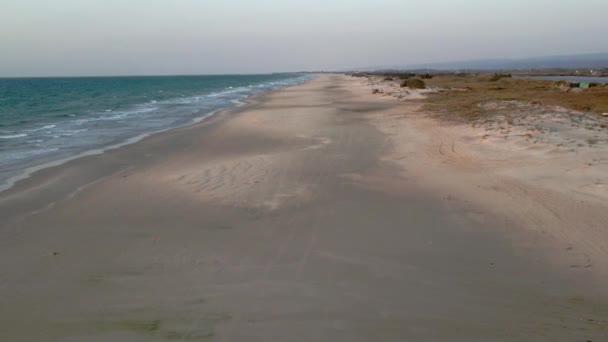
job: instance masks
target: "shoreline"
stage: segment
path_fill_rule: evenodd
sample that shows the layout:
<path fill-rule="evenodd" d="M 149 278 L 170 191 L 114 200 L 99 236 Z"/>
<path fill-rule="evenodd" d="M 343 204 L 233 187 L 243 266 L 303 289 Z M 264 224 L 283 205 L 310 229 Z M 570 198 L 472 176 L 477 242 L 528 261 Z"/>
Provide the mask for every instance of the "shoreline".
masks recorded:
<path fill-rule="evenodd" d="M 138 135 L 117 143 L 102 147 L 88 150 L 69 157 L 59 159 L 26 168 L 19 174 L 8 178 L 0 187 L 0 194 L 10 189 L 18 184 L 18 183 L 31 177 L 36 173 L 45 169 L 60 166 L 75 160 L 85 157 L 100 155 L 112 150 L 118 149 L 129 145 L 137 143 L 151 136 L 173 130 L 198 124 L 199 123 L 224 110 L 240 107 L 236 104 L 235 107 L 227 107 L 214 110 L 200 117 L 194 119 L 189 123 L 175 127 L 171 127 Z"/>
<path fill-rule="evenodd" d="M 247 104 L 248 100 L 274 91 L 277 91 L 286 87 L 282 87 L 277 89 L 268 90 L 239 99 L 231 100 L 234 106 L 222 107 L 206 113 L 199 112 L 200 116 L 191 120 L 191 122 L 150 132 L 143 133 L 119 142 L 104 146 L 83 151 L 75 155 L 45 162 L 27 167 L 20 172 L 4 180 L 0 184 L 0 194 L 11 189 L 20 182 L 29 178 L 38 172 L 48 168 L 57 167 L 81 158 L 103 154 L 109 151 L 140 142 L 148 137 L 170 131 L 195 125 L 200 123 L 223 111 L 240 107 Z M 311 81 L 309 78 L 290 86 L 295 86 Z M 312 78 L 316 77 L 312 74 Z"/>
<path fill-rule="evenodd" d="M 319 75 L 307 83 L 248 98 L 245 106 L 225 110 L 199 123 L 148 137 L 137 143 L 44 170 L 0 195 L 0 277 L 2 340 L 56 340 L 141 341 L 176 339 L 205 339 L 222 341 L 293 340 L 367 341 L 374 340 L 484 341 L 565 339 L 574 340 L 601 340 L 608 328 L 605 306 L 608 301 L 604 279 L 598 279 L 596 267 L 567 267 L 546 245 L 557 245 L 551 235 L 528 231 L 515 220 L 522 209 L 507 202 L 488 202 L 494 207 L 513 211 L 495 213 L 465 199 L 471 195 L 456 190 L 495 191 L 482 199 L 503 199 L 499 189 L 493 189 L 495 177 L 486 167 L 477 171 L 452 151 L 465 152 L 451 127 L 429 121 L 417 111 L 419 104 L 374 95 L 361 81 L 342 75 Z M 535 203 L 539 200 L 529 191 L 526 203 Z M 488 188 L 476 189 L 478 175 Z M 540 216 L 540 223 L 555 223 Z M 578 246 L 567 253 L 579 253 Z"/>

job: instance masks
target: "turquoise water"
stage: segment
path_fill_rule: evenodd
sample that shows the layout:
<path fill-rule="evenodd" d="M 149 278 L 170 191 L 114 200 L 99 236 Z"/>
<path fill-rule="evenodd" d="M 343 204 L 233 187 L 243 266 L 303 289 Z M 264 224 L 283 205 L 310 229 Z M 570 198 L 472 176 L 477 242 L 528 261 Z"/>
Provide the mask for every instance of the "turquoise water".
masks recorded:
<path fill-rule="evenodd" d="M 204 117 L 215 110 L 235 105 L 238 100 L 261 92 L 295 84 L 304 81 L 308 76 L 300 74 L 275 74 L 269 75 L 134 77 L 47 78 L 0 79 L 0 190 L 8 184 L 8 180 L 30 167 L 77 155 L 86 151 L 117 144 L 143 134 L 188 124 Z"/>

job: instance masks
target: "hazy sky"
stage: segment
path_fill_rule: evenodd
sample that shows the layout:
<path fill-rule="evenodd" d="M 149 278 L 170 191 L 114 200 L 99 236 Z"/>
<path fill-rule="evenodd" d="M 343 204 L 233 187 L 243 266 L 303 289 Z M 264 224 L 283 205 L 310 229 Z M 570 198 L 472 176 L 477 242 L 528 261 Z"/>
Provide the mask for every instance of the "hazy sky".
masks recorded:
<path fill-rule="evenodd" d="M 0 0 L 0 76 L 65 75 L 170 74 L 244 73 L 404 65 L 415 63 L 490 58 L 504 58 L 581 53 L 608 52 L 608 0 L 168 0 Z"/>

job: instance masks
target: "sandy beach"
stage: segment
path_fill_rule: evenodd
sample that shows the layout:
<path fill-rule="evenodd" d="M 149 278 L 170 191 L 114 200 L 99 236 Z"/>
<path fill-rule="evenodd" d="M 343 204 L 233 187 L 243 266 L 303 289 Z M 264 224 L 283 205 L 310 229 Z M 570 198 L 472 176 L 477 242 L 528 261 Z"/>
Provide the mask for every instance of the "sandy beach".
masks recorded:
<path fill-rule="evenodd" d="M 591 341 L 604 341 L 608 335 L 608 220 L 606 147 L 602 143 L 559 150 L 551 146 L 554 140 L 534 144 L 522 138 L 505 139 L 484 127 L 448 122 L 421 110 L 418 92 L 410 98 L 373 94 L 369 81 L 344 75 L 321 75 L 303 84 L 250 98 L 244 106 L 223 111 L 197 124 L 153 135 L 137 143 L 40 171 L 0 195 L 0 341 L 13 341 Z"/>

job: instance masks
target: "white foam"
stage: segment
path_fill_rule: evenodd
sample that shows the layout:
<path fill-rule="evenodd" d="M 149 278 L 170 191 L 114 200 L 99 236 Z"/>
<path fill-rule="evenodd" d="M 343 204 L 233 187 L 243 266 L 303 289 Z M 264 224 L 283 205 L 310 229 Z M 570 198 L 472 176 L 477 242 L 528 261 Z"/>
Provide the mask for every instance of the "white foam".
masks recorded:
<path fill-rule="evenodd" d="M 20 152 L 10 153 L 3 155 L 4 158 L 8 157 L 8 160 L 15 160 L 22 159 L 34 156 L 36 156 L 51 152 L 54 152 L 60 149 L 58 148 L 49 148 L 45 149 L 42 149 L 27 151 Z"/>
<path fill-rule="evenodd" d="M 230 101 L 232 103 L 238 107 L 240 107 L 246 104 L 247 103 L 243 102 L 239 99 L 234 99 Z"/>
<path fill-rule="evenodd" d="M 71 122 L 79 125 L 90 122 L 101 121 L 110 121 L 115 120 L 122 119 L 129 116 L 147 113 L 155 111 L 159 109 L 159 107 L 143 107 L 137 109 L 126 111 L 121 112 L 117 112 L 117 114 L 108 116 L 99 116 L 90 118 L 86 118 L 78 119 Z"/>
<path fill-rule="evenodd" d="M 51 125 L 46 125 L 42 127 L 36 128 L 35 129 L 25 130 L 28 132 L 33 132 L 45 130 L 48 130 L 56 127 L 57 126 L 53 124 Z"/>
<path fill-rule="evenodd" d="M 19 133 L 19 134 L 1 135 L 0 134 L 0 139 L 13 139 L 20 138 L 28 136 L 27 134 L 23 133 Z"/>
<path fill-rule="evenodd" d="M 111 150 L 117 149 L 128 145 L 136 143 L 152 135 L 168 131 L 190 125 L 188 124 L 176 127 L 171 127 L 139 135 L 128 139 L 122 142 L 101 148 L 89 150 L 76 155 L 60 159 L 34 166 L 27 168 L 21 173 L 7 179 L 5 183 L 0 185 L 0 192 L 6 191 L 14 186 L 17 182 L 29 178 L 33 174 L 41 170 L 48 168 L 62 165 L 66 163 L 83 157 L 99 155 Z M 220 108 L 193 120 L 190 124 L 198 123 L 220 111 L 226 108 Z M 59 149 L 48 149 L 46 150 L 38 150 L 38 154 L 55 151 Z"/>
<path fill-rule="evenodd" d="M 66 130 L 58 132 L 59 134 L 60 132 L 60 136 L 64 136 L 64 137 L 68 136 L 72 136 L 77 134 L 80 133 L 88 131 L 89 130 L 85 128 L 85 129 L 70 130 Z"/>

